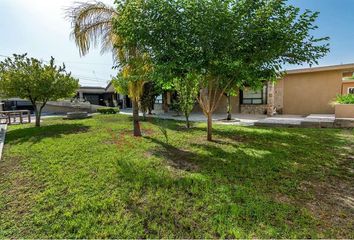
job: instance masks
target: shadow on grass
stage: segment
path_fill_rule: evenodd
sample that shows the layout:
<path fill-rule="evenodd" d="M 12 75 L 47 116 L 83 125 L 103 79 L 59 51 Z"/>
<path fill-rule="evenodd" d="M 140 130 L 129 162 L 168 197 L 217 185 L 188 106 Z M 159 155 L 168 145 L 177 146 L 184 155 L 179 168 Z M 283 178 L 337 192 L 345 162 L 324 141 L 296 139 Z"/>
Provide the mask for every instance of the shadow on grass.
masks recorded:
<path fill-rule="evenodd" d="M 169 163 L 169 165 L 175 168 L 186 171 L 195 171 L 199 168 L 198 167 L 194 162 L 193 160 L 198 158 L 201 157 L 197 154 L 185 149 L 180 149 L 170 144 L 164 142 L 155 138 L 150 137 L 146 136 L 145 138 L 156 144 L 160 145 L 160 147 L 153 152 L 154 155 L 165 158 Z"/>
<path fill-rule="evenodd" d="M 201 173 L 212 178 L 222 176 L 233 182 L 242 179 L 257 179 L 257 181 L 251 183 L 261 186 L 268 186 L 264 188 L 265 192 L 273 192 L 272 185 L 276 184 L 281 188 L 291 189 L 300 182 L 306 179 L 320 179 L 326 174 L 333 174 L 340 169 L 335 158 L 328 155 L 328 152 L 340 151 L 342 141 L 337 135 L 338 130 L 304 129 L 270 128 L 238 127 L 238 126 L 221 129 L 218 125 L 213 131 L 215 140 L 212 142 L 206 142 L 199 132 L 205 129 L 201 127 L 197 127 L 190 130 L 191 134 L 196 133 L 189 141 L 187 145 L 177 147 L 154 138 L 145 138 L 159 145 L 153 152 L 153 155 L 163 157 L 170 166 L 183 170 Z M 180 126 L 179 122 L 173 121 L 169 121 L 166 125 L 168 129 L 175 130 Z"/>
<path fill-rule="evenodd" d="M 75 134 L 84 132 L 88 131 L 90 127 L 82 124 L 55 124 L 53 125 L 46 125 L 39 127 L 20 128 L 8 131 L 5 142 L 9 144 L 18 143 L 23 143 L 27 142 L 34 143 L 40 142 L 42 139 L 49 138 L 60 138 L 64 135 Z"/>

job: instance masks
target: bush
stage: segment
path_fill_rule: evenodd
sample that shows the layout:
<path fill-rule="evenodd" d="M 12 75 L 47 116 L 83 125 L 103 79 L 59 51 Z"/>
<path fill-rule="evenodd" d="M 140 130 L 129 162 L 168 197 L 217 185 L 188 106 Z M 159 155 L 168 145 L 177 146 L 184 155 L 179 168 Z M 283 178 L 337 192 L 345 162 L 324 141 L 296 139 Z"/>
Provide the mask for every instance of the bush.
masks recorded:
<path fill-rule="evenodd" d="M 97 111 L 98 112 L 102 114 L 115 114 L 119 113 L 119 108 L 117 107 L 118 108 L 108 107 L 104 107 L 102 108 L 98 108 Z"/>
<path fill-rule="evenodd" d="M 354 104 L 354 94 L 350 94 L 346 95 L 337 95 L 336 102 L 342 104 Z"/>

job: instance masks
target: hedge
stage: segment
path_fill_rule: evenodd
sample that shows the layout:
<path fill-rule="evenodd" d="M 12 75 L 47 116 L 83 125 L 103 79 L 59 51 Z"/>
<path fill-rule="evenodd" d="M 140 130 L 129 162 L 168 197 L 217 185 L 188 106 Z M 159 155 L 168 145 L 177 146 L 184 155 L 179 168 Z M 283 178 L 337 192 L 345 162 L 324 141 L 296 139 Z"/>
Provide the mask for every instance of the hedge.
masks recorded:
<path fill-rule="evenodd" d="M 117 106 L 116 108 L 110 107 L 104 107 L 102 108 L 98 108 L 97 111 L 98 112 L 102 114 L 115 114 L 119 113 L 119 109 Z"/>

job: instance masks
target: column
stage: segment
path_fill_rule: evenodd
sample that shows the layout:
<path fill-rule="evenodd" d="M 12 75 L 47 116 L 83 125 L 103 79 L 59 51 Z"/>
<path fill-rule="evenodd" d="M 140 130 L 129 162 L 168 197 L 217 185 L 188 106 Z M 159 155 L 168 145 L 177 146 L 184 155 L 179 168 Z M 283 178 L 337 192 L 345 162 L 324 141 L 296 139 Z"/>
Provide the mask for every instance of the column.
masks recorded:
<path fill-rule="evenodd" d="M 275 113 L 275 83 L 273 81 L 269 81 L 267 84 L 267 115 L 269 116 L 273 116 Z"/>
<path fill-rule="evenodd" d="M 81 91 L 79 91 L 79 101 L 82 102 L 84 101 L 83 92 Z"/>

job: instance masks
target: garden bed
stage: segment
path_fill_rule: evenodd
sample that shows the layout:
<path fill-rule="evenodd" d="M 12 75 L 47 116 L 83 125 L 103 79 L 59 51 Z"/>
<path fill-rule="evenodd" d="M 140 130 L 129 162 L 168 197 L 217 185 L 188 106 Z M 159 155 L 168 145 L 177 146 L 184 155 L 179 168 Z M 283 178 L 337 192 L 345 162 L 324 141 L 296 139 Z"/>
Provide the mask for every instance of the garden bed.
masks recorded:
<path fill-rule="evenodd" d="M 335 117 L 338 118 L 353 118 L 354 120 L 354 104 L 335 104 Z"/>

